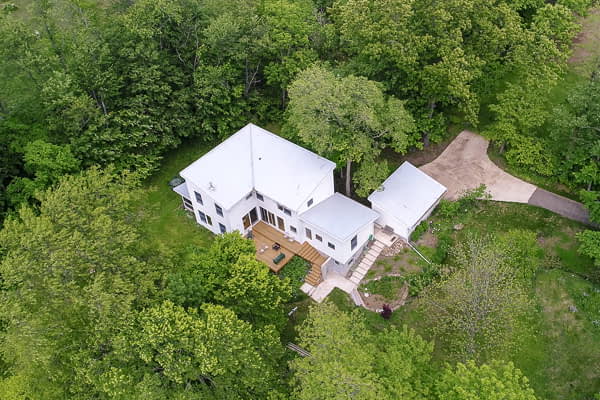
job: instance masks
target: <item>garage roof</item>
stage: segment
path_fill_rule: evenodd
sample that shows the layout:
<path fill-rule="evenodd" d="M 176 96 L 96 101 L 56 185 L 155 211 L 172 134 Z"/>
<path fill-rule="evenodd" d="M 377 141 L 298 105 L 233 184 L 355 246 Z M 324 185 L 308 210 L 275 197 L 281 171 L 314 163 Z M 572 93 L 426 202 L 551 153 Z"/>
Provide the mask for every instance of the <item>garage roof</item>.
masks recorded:
<path fill-rule="evenodd" d="M 408 162 L 404 162 L 393 174 L 389 176 L 379 189 L 373 192 L 368 198 L 371 203 L 378 206 L 382 211 L 403 223 L 410 228 L 420 221 L 425 214 L 439 199 L 448 190 L 444 186 Z"/>

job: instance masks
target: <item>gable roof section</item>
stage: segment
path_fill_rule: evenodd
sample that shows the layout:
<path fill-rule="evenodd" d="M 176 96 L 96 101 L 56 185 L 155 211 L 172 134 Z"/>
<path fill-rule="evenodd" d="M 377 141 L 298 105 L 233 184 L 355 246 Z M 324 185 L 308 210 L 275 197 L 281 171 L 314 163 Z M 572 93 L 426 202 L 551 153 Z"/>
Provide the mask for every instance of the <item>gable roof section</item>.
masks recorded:
<path fill-rule="evenodd" d="M 298 209 L 322 180 L 335 168 L 335 163 L 259 127 L 253 124 L 249 124 L 210 151 L 182 171 L 180 176 L 206 191 L 220 205 L 226 209 L 230 208 L 253 189 L 294 210 Z"/>
<path fill-rule="evenodd" d="M 341 241 L 347 241 L 361 229 L 366 225 L 375 221 L 380 216 L 377 212 L 339 193 L 336 193 L 311 208 L 300 215 L 301 220 L 320 229 L 335 238 Z"/>
<path fill-rule="evenodd" d="M 388 177 L 379 190 L 374 191 L 368 198 L 371 203 L 375 204 L 381 208 L 388 214 L 394 217 L 409 227 L 414 226 L 423 216 L 447 190 L 444 186 L 408 162 L 404 162 L 393 174 Z"/>

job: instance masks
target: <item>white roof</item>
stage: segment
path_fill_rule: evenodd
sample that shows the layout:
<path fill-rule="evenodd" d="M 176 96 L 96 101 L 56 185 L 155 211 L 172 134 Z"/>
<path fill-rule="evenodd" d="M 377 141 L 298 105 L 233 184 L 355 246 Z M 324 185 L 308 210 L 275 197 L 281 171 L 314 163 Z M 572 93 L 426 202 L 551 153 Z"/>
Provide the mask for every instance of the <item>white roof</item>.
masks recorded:
<path fill-rule="evenodd" d="M 172 189 L 174 191 L 185 198 L 190 199 L 189 193 L 187 188 L 187 184 L 185 182 L 177 186 Z"/>
<path fill-rule="evenodd" d="M 404 162 L 393 174 L 389 176 L 379 189 L 373 192 L 368 198 L 371 203 L 376 205 L 388 214 L 394 217 L 405 224 L 409 227 L 414 226 L 423 216 L 438 200 L 447 190 L 444 186 L 408 162 Z"/>
<path fill-rule="evenodd" d="M 301 220 L 314 226 L 326 233 L 341 241 L 345 241 L 349 239 L 359 231 L 364 226 L 375 221 L 380 216 L 377 212 L 339 193 L 336 193 L 311 208 L 300 215 Z"/>
<path fill-rule="evenodd" d="M 183 178 L 203 189 L 223 208 L 228 209 L 244 197 L 253 189 L 296 211 L 325 177 L 335 168 L 335 163 L 259 127 L 253 124 L 250 123 L 179 173 Z"/>

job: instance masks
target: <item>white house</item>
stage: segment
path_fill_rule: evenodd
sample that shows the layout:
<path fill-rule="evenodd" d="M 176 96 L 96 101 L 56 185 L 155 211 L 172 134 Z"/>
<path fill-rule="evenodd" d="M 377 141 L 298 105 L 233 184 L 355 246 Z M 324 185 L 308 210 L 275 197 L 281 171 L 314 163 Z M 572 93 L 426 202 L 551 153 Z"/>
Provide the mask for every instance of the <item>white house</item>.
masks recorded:
<path fill-rule="evenodd" d="M 358 254 L 373 237 L 375 220 L 383 226 L 391 226 L 397 234 L 406 239 L 418 223 L 429 214 L 445 190 L 441 185 L 408 163 L 403 164 L 383 185 L 381 191 L 374 192 L 369 198 L 373 205 L 372 209 L 334 191 L 333 172 L 336 164 L 310 151 L 252 124 L 248 124 L 179 173 L 186 181 L 173 189 L 182 197 L 183 206 L 194 213 L 197 222 L 216 234 L 237 231 L 246 236 L 260 220 L 301 244 L 307 243 L 327 258 L 342 271 L 347 269 L 358 259 Z"/>
<path fill-rule="evenodd" d="M 447 190 L 444 186 L 408 162 L 404 162 L 393 174 L 389 176 L 379 189 L 372 193 L 368 198 L 373 208 L 380 216 L 377 221 L 378 225 L 391 227 L 396 234 L 407 240 L 418 224 L 429 216 Z"/>
<path fill-rule="evenodd" d="M 335 163 L 259 127 L 250 123 L 179 173 L 186 182 L 173 189 L 182 197 L 186 209 L 194 212 L 197 221 L 215 234 L 236 231 L 246 234 L 260 219 L 301 243 L 308 241 L 317 249 L 340 264 L 347 264 L 352 260 L 352 256 L 363 247 L 373 232 L 373 224 L 377 216 L 371 209 L 334 192 L 333 173 Z M 340 220 L 325 216 L 338 206 L 354 214 L 344 216 L 352 220 L 352 224 L 339 225 Z M 317 222 L 317 215 L 323 216 Z"/>

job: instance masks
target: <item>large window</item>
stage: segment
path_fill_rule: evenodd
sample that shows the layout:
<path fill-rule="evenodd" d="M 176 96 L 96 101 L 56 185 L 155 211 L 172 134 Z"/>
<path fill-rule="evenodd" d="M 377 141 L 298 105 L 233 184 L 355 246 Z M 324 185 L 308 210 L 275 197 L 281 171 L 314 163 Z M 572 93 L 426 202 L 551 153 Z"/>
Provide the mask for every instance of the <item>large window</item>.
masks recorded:
<path fill-rule="evenodd" d="M 310 229 L 309 228 L 305 228 L 305 232 L 306 236 L 308 239 L 312 239 L 312 233 Z"/>
<path fill-rule="evenodd" d="M 351 250 L 354 250 L 357 246 L 357 236 L 355 235 L 351 240 Z"/>
<path fill-rule="evenodd" d="M 220 232 L 222 233 L 226 233 L 226 227 L 221 223 L 219 223 Z"/>
<path fill-rule="evenodd" d="M 193 210 L 193 206 L 191 201 L 188 199 L 184 197 L 182 197 L 184 206 L 186 209 Z"/>
<path fill-rule="evenodd" d="M 221 207 L 219 205 L 215 204 L 215 208 L 217 215 L 222 216 L 223 216 L 223 211 Z"/>
<path fill-rule="evenodd" d="M 330 242 L 328 242 L 328 247 L 332 249 L 335 249 L 335 245 Z"/>
<path fill-rule="evenodd" d="M 256 223 L 258 221 L 258 217 L 257 213 L 256 208 L 252 208 L 249 213 L 250 219 L 252 224 Z"/>
<path fill-rule="evenodd" d="M 195 196 L 196 200 L 199 204 L 203 205 L 203 201 L 202 197 L 199 193 L 194 191 Z"/>
<path fill-rule="evenodd" d="M 247 214 L 242 217 L 242 218 L 244 229 L 246 229 L 256 222 L 257 222 L 258 218 L 256 208 L 252 208 Z"/>

